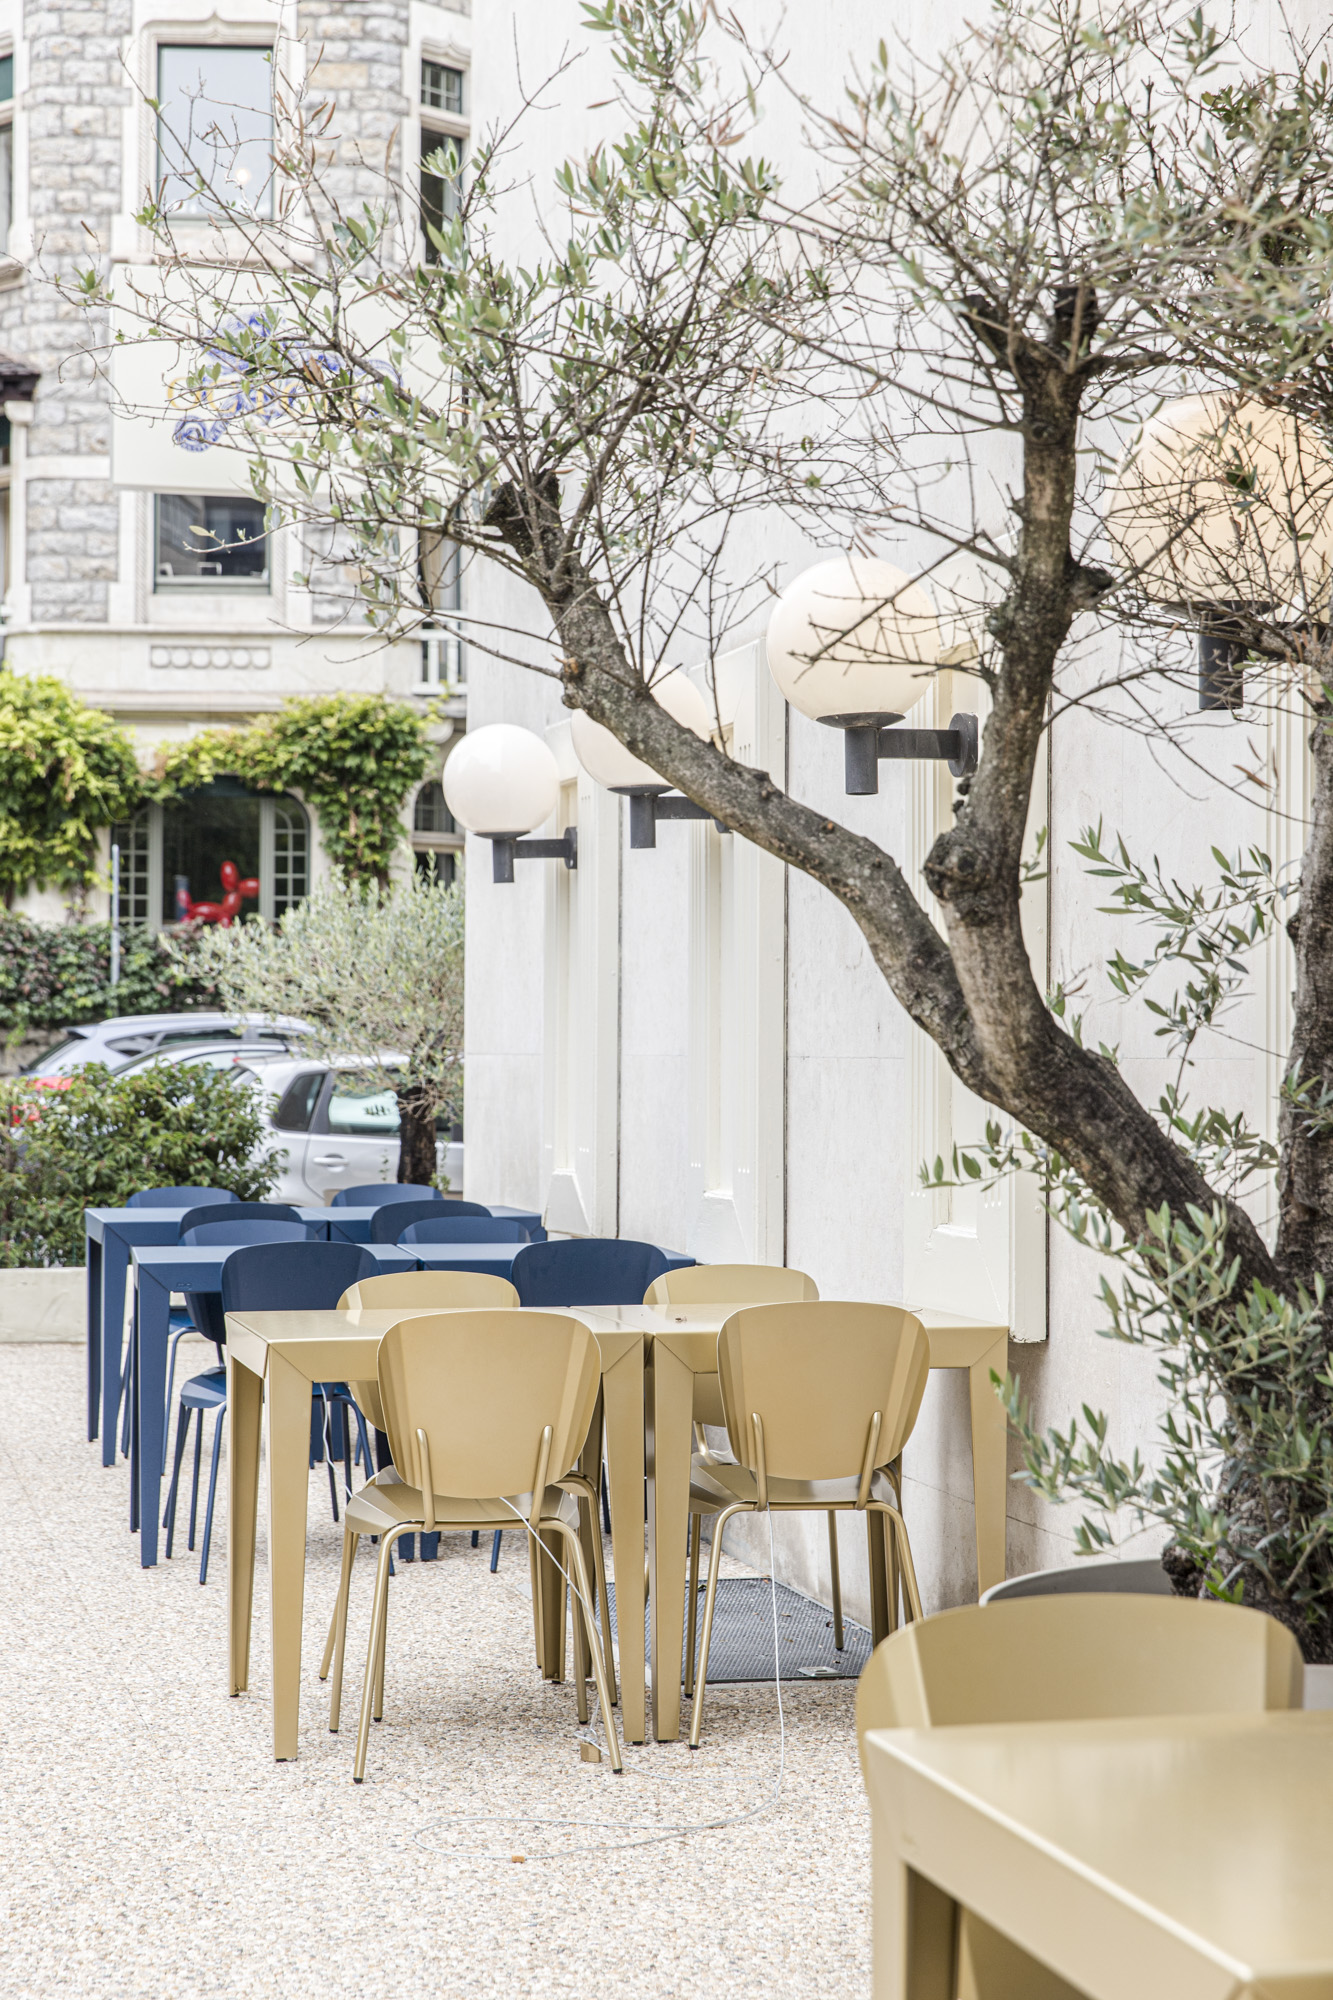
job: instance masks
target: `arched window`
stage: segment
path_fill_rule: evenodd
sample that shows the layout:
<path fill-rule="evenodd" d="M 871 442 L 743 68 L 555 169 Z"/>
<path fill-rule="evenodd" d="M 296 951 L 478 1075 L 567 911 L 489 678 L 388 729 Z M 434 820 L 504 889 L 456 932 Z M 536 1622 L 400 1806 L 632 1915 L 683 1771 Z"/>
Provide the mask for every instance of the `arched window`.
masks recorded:
<path fill-rule="evenodd" d="M 463 837 L 447 807 L 440 781 L 433 780 L 421 785 L 414 804 L 412 843 L 418 872 L 447 885 L 454 880 L 458 859 L 463 847 Z"/>
<path fill-rule="evenodd" d="M 121 921 L 126 927 L 157 930 L 185 919 L 192 904 L 220 903 L 225 892 L 221 874 L 223 863 L 233 863 L 241 880 L 258 880 L 259 895 L 242 900 L 242 915 L 257 914 L 271 923 L 306 895 L 309 887 L 309 824 L 304 809 L 294 797 L 251 794 L 236 781 L 223 778 L 166 806 L 149 805 L 133 819 L 111 828 L 111 840 L 120 846 Z"/>

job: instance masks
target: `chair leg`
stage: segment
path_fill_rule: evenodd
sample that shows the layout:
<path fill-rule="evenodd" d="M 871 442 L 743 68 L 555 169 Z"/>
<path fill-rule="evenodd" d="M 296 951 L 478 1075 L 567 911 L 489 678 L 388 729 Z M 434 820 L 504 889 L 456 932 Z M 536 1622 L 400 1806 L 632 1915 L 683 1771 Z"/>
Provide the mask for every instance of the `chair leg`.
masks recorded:
<path fill-rule="evenodd" d="M 716 1592 L 720 1569 L 724 1527 L 734 1514 L 753 1509 L 743 1506 L 733 1506 L 724 1509 L 715 1517 L 697 1675 L 697 1686 L 693 1702 L 689 1746 L 693 1751 L 699 1747 Z"/>
<path fill-rule="evenodd" d="M 586 1725 L 589 1718 L 587 1695 L 588 1647 L 586 1636 L 587 1621 L 575 1591 L 570 1607 L 573 1624 L 573 1674 L 576 1696 L 576 1710 L 580 1724 Z M 596 1647 L 595 1630 L 591 1644 Z"/>
<path fill-rule="evenodd" d="M 611 1618 L 602 1541 L 597 1529 L 595 1500 L 592 1507 L 592 1542 L 594 1575 L 602 1616 L 602 1641 L 603 1661 L 609 1685 L 612 1704 L 617 1702 L 618 1694 L 611 1629 Z"/>
<path fill-rule="evenodd" d="M 182 1407 L 178 1412 L 176 1443 L 172 1475 L 164 1521 L 167 1532 L 166 1547 L 166 1558 L 171 1559 L 180 1475 L 189 1429 L 189 1413 Z"/>
<path fill-rule="evenodd" d="M 577 1601 L 576 1620 L 581 1616 L 597 1686 L 601 1715 L 613 1771 L 620 1775 L 624 1766 L 610 1695 L 609 1683 L 592 1619 L 588 1573 L 577 1530 L 562 1520 L 553 1524 L 564 1539 L 576 1588 L 574 1594 Z"/>
<path fill-rule="evenodd" d="M 836 1512 L 830 1510 L 827 1516 L 832 1590 L 833 1628 L 835 1649 L 840 1652 L 844 1650 L 844 1628 L 842 1606 Z"/>
<path fill-rule="evenodd" d="M 605 1464 L 603 1462 L 600 1473 L 600 1486 L 603 1530 L 608 1536 L 612 1532 L 609 1505 L 609 1489 Z"/>
<path fill-rule="evenodd" d="M 165 1408 L 169 1419 L 174 1381 L 174 1374 L 180 1342 L 191 1329 L 183 1328 L 170 1340 L 165 1402 Z"/>
<path fill-rule="evenodd" d="M 694 1694 L 698 1586 L 698 1579 L 702 1534 L 702 1515 L 691 1514 L 689 1528 L 689 1570 L 686 1650 L 684 1676 L 684 1693 L 688 1698 Z"/>
<path fill-rule="evenodd" d="M 897 1509 L 884 1502 L 873 1503 L 887 1518 L 889 1533 L 886 1540 L 900 1568 L 904 1591 L 906 1616 L 913 1621 L 920 1621 L 924 1615 L 909 1539 L 903 1517 Z"/>
<path fill-rule="evenodd" d="M 193 1553 L 196 1543 L 197 1505 L 201 1474 L 202 1449 L 203 1412 L 201 1408 L 196 1414 L 196 1426 L 188 1540 L 187 1547 Z"/>
<path fill-rule="evenodd" d="M 478 1529 L 471 1532 L 470 1545 L 473 1549 L 479 1548 L 480 1534 Z"/>
<path fill-rule="evenodd" d="M 206 1584 L 218 1478 L 223 1428 L 226 1412 L 225 1405 L 219 1408 L 216 1422 L 201 1555 L 200 1585 Z M 202 1411 L 200 1421 L 200 1435 L 202 1435 Z"/>
<path fill-rule="evenodd" d="M 363 1782 L 367 1754 L 372 1710 L 379 1664 L 381 1629 L 381 1606 L 387 1600 L 388 1566 L 392 1549 L 392 1537 L 385 1536 L 380 1544 L 368 1645 L 366 1669 L 353 1773 L 355 1783 Z"/>
<path fill-rule="evenodd" d="M 350 1499 L 353 1491 L 352 1476 L 353 1471 L 352 1462 L 351 1426 L 348 1403 L 343 1402 L 338 1405 L 338 1412 L 342 1450 L 340 1456 L 344 1468 L 345 1490 L 345 1497 Z"/>
<path fill-rule="evenodd" d="M 126 1343 L 120 1385 L 121 1430 L 120 1449 L 122 1457 L 129 1456 L 130 1446 L 132 1414 L 130 1386 L 133 1346 L 132 1338 Z"/>
<path fill-rule="evenodd" d="M 501 1543 L 502 1530 L 496 1529 L 493 1536 L 492 1548 L 490 1560 L 490 1571 L 493 1575 L 498 1571 Z"/>
<path fill-rule="evenodd" d="M 357 1428 L 357 1442 L 356 1453 L 353 1463 L 353 1472 L 357 1463 L 363 1461 L 366 1469 L 365 1476 L 368 1481 L 373 1475 L 373 1468 L 369 1435 L 365 1418 L 359 1407 L 353 1404 L 351 1410 Z"/>
<path fill-rule="evenodd" d="M 320 1397 L 323 1412 L 321 1435 L 322 1454 L 328 1474 L 333 1521 L 336 1525 L 340 1519 L 337 1492 L 337 1482 L 335 1470 L 335 1441 L 332 1431 L 332 1420 L 333 1406 L 330 1401 Z"/>
<path fill-rule="evenodd" d="M 333 1678 L 330 1695 L 329 1730 L 335 1734 L 339 1730 L 343 1671 L 346 1645 L 346 1630 L 351 1579 L 359 1536 L 349 1528 L 345 1528 L 340 1583 L 321 1678 L 325 1678 L 329 1671 L 329 1656 L 332 1652 Z"/>
<path fill-rule="evenodd" d="M 387 1621 L 388 1595 L 387 1588 L 379 1607 L 378 1660 L 375 1682 L 373 1718 L 377 1723 L 383 1720 L 385 1666 L 387 1643 Z"/>

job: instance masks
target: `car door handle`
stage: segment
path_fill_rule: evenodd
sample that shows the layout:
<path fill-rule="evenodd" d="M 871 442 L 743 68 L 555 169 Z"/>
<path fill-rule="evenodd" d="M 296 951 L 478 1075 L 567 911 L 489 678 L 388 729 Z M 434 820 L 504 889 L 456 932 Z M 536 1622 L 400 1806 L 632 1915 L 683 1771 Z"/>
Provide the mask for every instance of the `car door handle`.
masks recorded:
<path fill-rule="evenodd" d="M 346 1163 L 346 1156 L 338 1154 L 314 1155 L 314 1164 L 326 1168 L 340 1167 Z"/>

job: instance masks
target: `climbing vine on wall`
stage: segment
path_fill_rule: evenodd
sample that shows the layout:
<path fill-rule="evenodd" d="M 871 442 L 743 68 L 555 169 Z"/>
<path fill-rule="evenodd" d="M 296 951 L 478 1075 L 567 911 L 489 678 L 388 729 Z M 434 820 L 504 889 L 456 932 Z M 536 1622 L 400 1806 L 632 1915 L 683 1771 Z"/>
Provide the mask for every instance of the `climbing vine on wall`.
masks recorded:
<path fill-rule="evenodd" d="M 332 862 L 352 880 L 371 878 L 385 884 L 401 830 L 399 816 L 408 791 L 426 776 L 433 760 L 425 718 L 405 703 L 379 694 L 334 694 L 288 701 L 280 712 L 257 719 L 247 727 L 211 729 L 160 751 L 143 796 L 165 803 L 227 774 L 256 790 L 278 792 L 297 787 L 318 815 L 323 843 Z"/>
<path fill-rule="evenodd" d="M 97 830 L 134 808 L 140 796 L 140 778 L 129 734 L 102 710 L 83 704 L 54 676 L 26 677 L 0 668 L 0 893 L 6 906 L 32 884 L 77 890 L 91 887 L 98 879 Z"/>

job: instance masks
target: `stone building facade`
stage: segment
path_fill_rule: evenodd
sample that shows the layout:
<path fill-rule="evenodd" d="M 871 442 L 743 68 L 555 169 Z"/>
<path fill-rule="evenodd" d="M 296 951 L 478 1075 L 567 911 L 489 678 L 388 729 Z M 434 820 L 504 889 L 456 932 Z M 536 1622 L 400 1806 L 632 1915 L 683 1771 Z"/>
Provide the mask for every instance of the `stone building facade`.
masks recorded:
<path fill-rule="evenodd" d="M 59 289 L 99 258 L 115 283 L 151 272 L 152 243 L 135 216 L 169 162 L 150 97 L 161 97 L 168 58 L 229 104 L 278 78 L 304 75 L 315 98 L 332 101 L 330 184 L 341 200 L 363 198 L 386 160 L 411 189 L 421 156 L 446 132 L 463 140 L 471 104 L 471 23 L 467 7 L 422 0 L 323 0 L 284 11 L 267 0 L 173 0 L 168 12 L 137 0 L 0 2 L 0 142 L 10 161 L 8 230 L 0 266 L 0 543 L 6 664 L 20 672 L 55 673 L 83 699 L 107 709 L 133 730 L 146 757 L 158 743 L 276 710 L 291 696 L 375 688 L 411 701 L 445 696 L 442 751 L 464 726 L 463 655 L 454 635 L 376 647 L 359 619 L 333 536 L 273 533 L 256 556 L 178 574 L 171 557 L 195 517 L 222 534 L 253 532 L 231 504 L 195 494 L 201 461 L 184 458 L 169 494 L 140 485 L 134 450 L 116 446 L 105 328 Z M 154 925 L 170 919 L 172 887 L 161 829 L 137 829 L 139 882 L 124 884 L 127 904 Z M 423 862 L 453 850 L 452 829 L 434 784 L 408 807 Z M 290 801 L 305 847 L 305 880 L 321 866 L 318 824 Z M 35 893 L 26 902 L 36 914 L 61 915 L 59 898 Z M 239 114 L 256 118 L 261 151 L 265 107 L 259 102 Z M 204 878 L 190 885 L 196 898 L 213 892 Z"/>

